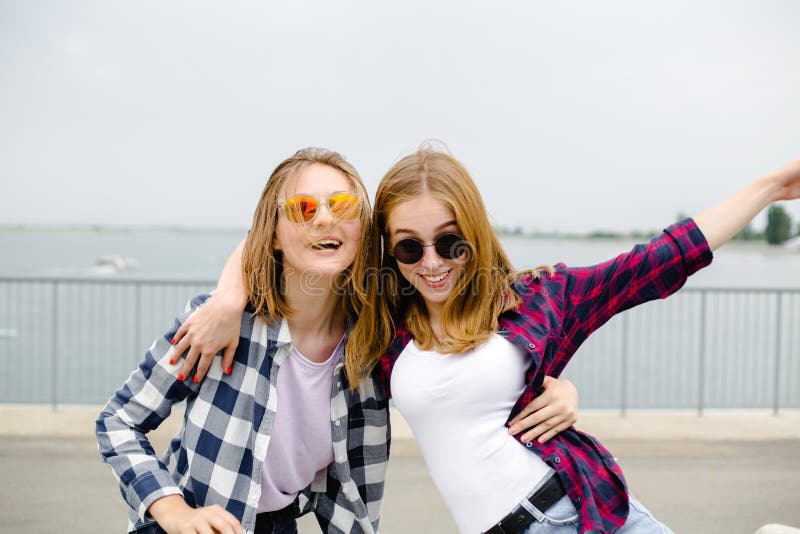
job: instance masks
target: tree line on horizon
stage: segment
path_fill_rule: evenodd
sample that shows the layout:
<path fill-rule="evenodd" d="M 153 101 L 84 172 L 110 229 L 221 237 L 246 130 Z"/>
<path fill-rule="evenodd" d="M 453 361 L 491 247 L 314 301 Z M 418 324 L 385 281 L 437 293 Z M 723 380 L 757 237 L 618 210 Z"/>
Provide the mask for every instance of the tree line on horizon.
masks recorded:
<path fill-rule="evenodd" d="M 755 230 L 750 222 L 740 233 L 732 239 L 740 241 L 765 241 L 771 245 L 780 245 L 792 238 L 800 236 L 800 221 L 794 230 L 791 216 L 781 204 L 773 204 L 768 209 L 766 227 L 761 231 Z M 546 238 L 578 238 L 601 239 L 627 238 L 648 239 L 658 234 L 658 230 L 636 231 L 626 233 L 603 230 L 595 230 L 584 234 L 556 232 L 527 232 L 520 226 L 500 226 L 495 229 L 500 235 L 509 236 Z M 681 220 L 689 216 L 681 211 L 677 216 L 675 220 Z"/>

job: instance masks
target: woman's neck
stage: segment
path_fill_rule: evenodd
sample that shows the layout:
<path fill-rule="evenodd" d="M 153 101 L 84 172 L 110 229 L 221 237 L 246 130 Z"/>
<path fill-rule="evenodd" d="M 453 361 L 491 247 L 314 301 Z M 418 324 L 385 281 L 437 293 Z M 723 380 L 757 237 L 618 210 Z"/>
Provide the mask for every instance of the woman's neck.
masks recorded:
<path fill-rule="evenodd" d="M 435 339 L 435 344 L 438 345 L 438 341 L 442 339 L 443 330 L 442 325 L 442 318 L 443 304 L 436 304 L 425 302 L 429 322 Z"/>
<path fill-rule="evenodd" d="M 326 286 L 317 285 L 313 288 L 290 283 L 285 284 L 286 301 L 294 312 L 293 316 L 287 320 L 292 338 L 292 343 L 304 356 L 313 361 L 325 361 L 330 355 L 345 332 L 346 326 L 346 314 L 342 305 L 342 296 L 336 294 L 330 285 Z"/>

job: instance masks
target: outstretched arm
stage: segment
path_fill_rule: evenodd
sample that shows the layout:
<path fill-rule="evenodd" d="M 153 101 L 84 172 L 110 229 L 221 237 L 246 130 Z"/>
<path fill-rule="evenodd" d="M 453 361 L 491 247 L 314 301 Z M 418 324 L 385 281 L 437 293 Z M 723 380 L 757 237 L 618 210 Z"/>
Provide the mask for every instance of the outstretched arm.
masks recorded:
<path fill-rule="evenodd" d="M 555 274 L 543 280 L 551 295 L 555 295 L 555 313 L 558 332 L 558 347 L 545 370 L 548 375 L 557 376 L 584 340 L 614 315 L 644 302 L 669 296 L 683 286 L 688 276 L 711 262 L 711 249 L 718 248 L 733 237 L 761 210 L 772 202 L 800 198 L 800 161 L 794 161 L 755 181 L 723 202 L 692 219 L 672 225 L 648 244 L 637 245 L 629 252 L 595 266 L 575 268 L 557 265 Z"/>
<path fill-rule="evenodd" d="M 244 245 L 243 240 L 227 260 L 219 279 L 213 297 L 187 320 L 178 330 L 172 342 L 175 347 L 175 354 L 178 358 L 186 352 L 186 356 L 181 372 L 182 377 L 188 376 L 200 358 L 193 381 L 198 382 L 203 379 L 214 357 L 219 351 L 224 349 L 221 365 L 224 373 L 229 374 L 234 356 L 235 350 L 238 345 L 242 313 L 247 303 L 247 293 L 242 274 L 242 253 Z"/>
<path fill-rule="evenodd" d="M 794 161 L 767 175 L 756 180 L 726 200 L 694 217 L 695 222 L 705 237 L 711 249 L 715 250 L 728 241 L 739 232 L 763 209 L 773 202 L 783 200 L 790 200 L 800 198 L 800 160 Z"/>

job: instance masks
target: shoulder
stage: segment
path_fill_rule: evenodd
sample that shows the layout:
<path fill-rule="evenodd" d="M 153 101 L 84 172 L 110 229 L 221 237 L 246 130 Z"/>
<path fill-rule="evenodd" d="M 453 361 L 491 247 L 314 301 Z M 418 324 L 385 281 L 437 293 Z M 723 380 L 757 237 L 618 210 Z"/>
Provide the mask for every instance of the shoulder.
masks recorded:
<path fill-rule="evenodd" d="M 539 268 L 520 272 L 511 285 L 511 289 L 519 295 L 523 302 L 531 299 L 538 295 L 552 296 L 556 290 L 563 287 L 567 278 L 569 269 L 565 263 L 558 263 L 549 269 L 545 268 Z"/>

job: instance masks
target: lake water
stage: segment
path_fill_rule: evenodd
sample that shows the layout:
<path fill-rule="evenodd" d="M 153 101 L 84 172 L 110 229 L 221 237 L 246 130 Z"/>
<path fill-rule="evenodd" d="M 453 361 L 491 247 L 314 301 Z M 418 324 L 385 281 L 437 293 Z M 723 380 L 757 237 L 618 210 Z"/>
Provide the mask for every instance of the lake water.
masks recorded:
<path fill-rule="evenodd" d="M 51 231 L 0 231 L 0 276 L 103 278 L 122 278 L 212 280 L 216 278 L 229 253 L 244 236 L 246 231 L 191 231 L 138 229 L 132 230 L 79 231 L 75 230 Z M 800 252 L 758 243 L 733 243 L 719 250 L 711 267 L 696 274 L 688 283 L 695 287 L 739 287 L 800 288 Z M 506 237 L 502 241 L 514 264 L 520 268 L 563 262 L 573 266 L 593 264 L 613 257 L 631 248 L 636 241 L 626 240 L 529 239 Z M 120 272 L 112 272 L 95 264 L 100 257 L 113 256 L 135 259 L 137 267 Z"/>

